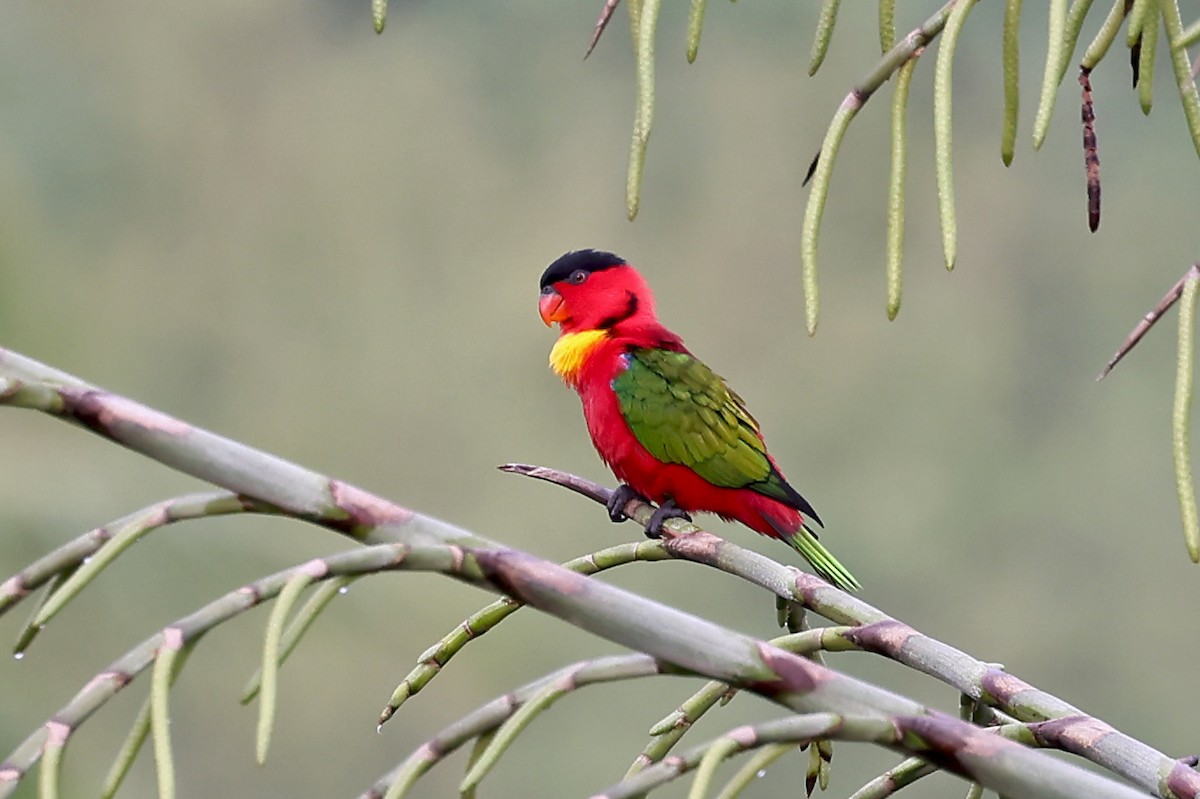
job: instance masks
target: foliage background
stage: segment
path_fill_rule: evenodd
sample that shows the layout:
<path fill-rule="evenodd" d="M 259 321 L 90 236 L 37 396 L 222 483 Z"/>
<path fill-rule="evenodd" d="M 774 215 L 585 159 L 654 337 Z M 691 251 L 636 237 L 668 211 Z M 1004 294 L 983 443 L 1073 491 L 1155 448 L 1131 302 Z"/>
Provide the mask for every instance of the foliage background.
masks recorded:
<path fill-rule="evenodd" d="M 683 63 L 684 4 L 667 4 L 659 34 L 659 100 L 638 223 L 625 222 L 622 203 L 634 82 L 623 13 L 589 61 L 580 61 L 598 6 L 588 3 L 397 3 L 381 38 L 358 3 L 217 2 L 201 4 L 13 4 L 0 14 L 0 342 L 119 392 L 542 556 L 562 559 L 639 534 L 568 494 L 493 471 L 497 463 L 525 459 L 609 479 L 587 442 L 576 399 L 544 368 L 551 337 L 534 313 L 537 275 L 562 250 L 591 245 L 621 252 L 650 275 L 664 319 L 748 398 L 784 468 L 827 520 L 830 545 L 865 584 L 864 598 L 921 629 L 1008 669 L 1174 755 L 1195 751 L 1194 702 L 1180 697 L 1200 652 L 1186 622 L 1200 599 L 1180 538 L 1168 439 L 1173 346 L 1164 328 L 1099 387 L 1091 380 L 1136 320 L 1195 258 L 1196 168 L 1165 60 L 1153 117 L 1141 117 L 1119 53 L 1094 74 L 1105 195 L 1100 233 L 1087 234 L 1076 91 L 1069 77 L 1043 152 L 1027 147 L 1046 25 L 1029 7 L 1025 19 L 1022 144 L 1011 170 L 1000 164 L 999 5 L 981 4 L 963 33 L 955 85 L 960 264 L 950 276 L 941 267 L 929 140 L 932 61 L 919 64 L 912 105 L 907 287 L 899 320 L 886 322 L 882 279 L 887 100 L 876 97 L 853 126 L 838 162 L 822 237 L 823 325 L 814 340 L 803 334 L 798 258 L 803 172 L 838 101 L 877 57 L 873 4 L 847 4 L 821 76 L 804 77 L 815 3 L 713 4 L 696 65 Z M 253 767 L 253 716 L 235 697 L 259 658 L 262 610 L 209 637 L 193 658 L 172 699 L 178 775 L 186 795 L 353 795 L 457 714 L 554 666 L 612 649 L 555 621 L 522 614 L 470 649 L 376 736 L 375 715 L 419 652 L 487 598 L 441 578 L 407 574 L 362 581 L 324 618 L 282 673 L 280 724 L 267 767 Z M 208 598 L 265 572 L 347 546 L 327 533 L 280 521 L 229 519 L 161 532 L 121 561 L 18 662 L 0 661 L 0 748 L 9 749 L 119 653 Z M 7 574 L 72 535 L 194 484 L 52 420 L 6 412 L 0 426 L 0 570 Z M 615 781 L 642 745 L 644 732 L 694 687 L 662 681 L 584 691 L 538 722 L 489 779 L 489 796 L 519 796 L 533 782 L 575 796 Z M 605 578 L 759 636 L 773 634 L 771 600 L 718 574 L 668 562 L 627 569 Z M 146 686 L 137 683 L 74 741 L 64 789 L 71 796 L 97 784 Z M 833 665 L 951 709 L 956 698 L 888 663 L 848 653 Z M 833 791 L 841 796 L 895 760 L 884 752 L 839 746 Z M 701 736 L 774 711 L 741 699 L 698 729 Z M 752 797 L 798 784 L 803 759 L 777 765 Z M 460 773 L 435 771 L 416 795 L 450 796 Z M 783 560 L 788 552 L 714 520 L 713 527 Z M 149 757 L 136 766 L 128 796 L 153 792 Z M 901 9 L 898 27 L 907 31 L 938 4 Z M 956 789 L 940 776 L 908 791 L 934 797 Z"/>

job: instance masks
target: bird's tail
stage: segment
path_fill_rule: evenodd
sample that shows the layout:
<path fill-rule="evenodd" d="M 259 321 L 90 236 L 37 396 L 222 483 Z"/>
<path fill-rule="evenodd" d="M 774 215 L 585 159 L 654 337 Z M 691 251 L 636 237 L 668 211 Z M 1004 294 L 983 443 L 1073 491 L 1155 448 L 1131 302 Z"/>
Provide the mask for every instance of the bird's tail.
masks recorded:
<path fill-rule="evenodd" d="M 790 545 L 808 561 L 819 575 L 840 589 L 847 591 L 856 591 L 862 588 L 860 583 L 819 541 L 814 533 L 802 522 L 794 534 L 782 529 L 769 514 L 763 514 L 764 518 L 774 527 L 780 538 Z"/>

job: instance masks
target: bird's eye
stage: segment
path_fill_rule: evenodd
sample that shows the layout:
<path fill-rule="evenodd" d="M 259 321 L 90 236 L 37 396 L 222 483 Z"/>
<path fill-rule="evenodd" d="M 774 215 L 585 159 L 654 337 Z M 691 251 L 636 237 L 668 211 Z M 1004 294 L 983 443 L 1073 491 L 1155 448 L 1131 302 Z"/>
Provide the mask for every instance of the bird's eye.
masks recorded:
<path fill-rule="evenodd" d="M 541 288 L 540 295 L 548 295 L 553 293 L 554 289 L 552 285 L 546 285 Z"/>
<path fill-rule="evenodd" d="M 584 283 L 588 276 L 588 272 L 584 270 L 576 270 L 569 276 L 569 282 L 578 285 Z"/>

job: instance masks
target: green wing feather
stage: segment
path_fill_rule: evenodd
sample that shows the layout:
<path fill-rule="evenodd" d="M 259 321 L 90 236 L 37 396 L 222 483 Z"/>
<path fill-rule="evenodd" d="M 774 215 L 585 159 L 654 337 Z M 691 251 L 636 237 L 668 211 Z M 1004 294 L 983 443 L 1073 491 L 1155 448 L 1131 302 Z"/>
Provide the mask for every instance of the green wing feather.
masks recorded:
<path fill-rule="evenodd" d="M 742 400 L 706 365 L 689 354 L 658 349 L 636 349 L 628 353 L 629 365 L 612 381 L 621 412 L 639 442 L 655 457 L 664 462 L 687 466 L 713 485 L 728 488 L 747 488 L 790 505 L 800 498 L 773 468 L 759 433 L 759 425 L 746 409 Z"/>
<path fill-rule="evenodd" d="M 657 349 L 636 349 L 627 354 L 628 367 L 612 381 L 621 413 L 639 442 L 659 461 L 687 466 L 713 485 L 726 488 L 745 488 L 777 500 L 820 522 L 812 506 L 783 479 L 770 462 L 755 419 L 748 413 L 741 398 L 704 364 L 688 354 Z M 818 540 L 815 534 L 804 524 L 795 533 L 779 528 L 770 516 L 764 516 L 782 538 L 804 556 L 822 576 L 844 590 L 856 590 L 861 586 L 853 576 Z"/>

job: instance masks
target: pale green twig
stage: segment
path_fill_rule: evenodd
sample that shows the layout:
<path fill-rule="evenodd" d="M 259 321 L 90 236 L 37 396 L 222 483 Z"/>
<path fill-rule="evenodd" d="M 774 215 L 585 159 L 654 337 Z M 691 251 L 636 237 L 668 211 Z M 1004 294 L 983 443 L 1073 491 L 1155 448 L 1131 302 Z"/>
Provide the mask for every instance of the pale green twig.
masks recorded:
<path fill-rule="evenodd" d="M 406 700 L 420 691 L 439 673 L 442 668 L 470 642 L 488 632 L 524 605 L 508 597 L 502 597 L 481 609 L 457 625 L 437 642 L 418 657 L 417 663 L 396 688 L 380 716 L 379 725 L 386 723 Z M 565 562 L 563 566 L 581 574 L 591 575 L 612 568 L 634 562 L 662 560 L 669 558 L 660 540 L 643 540 L 614 546 Z M 502 466 L 501 470 L 513 471 Z"/>
<path fill-rule="evenodd" d="M 111 799 L 116 793 L 133 764 L 140 749 L 150 731 L 152 721 L 151 716 L 155 694 L 153 690 L 144 701 L 105 779 L 100 795 L 102 799 Z M 168 686 L 173 685 L 202 633 L 192 637 L 174 656 Z"/>
<path fill-rule="evenodd" d="M 53 575 L 47 583 L 41 598 L 34 606 L 25 624 L 14 645 L 13 650 L 14 657 L 18 659 L 23 658 L 26 651 L 38 634 L 45 626 L 38 624 L 37 620 L 46 602 L 77 569 L 78 565 L 72 565 Z"/>
<path fill-rule="evenodd" d="M 424 773 L 468 741 L 493 731 L 512 717 L 526 703 L 567 676 L 573 680 L 575 689 L 594 682 L 602 682 L 611 675 L 630 673 L 634 676 L 644 676 L 641 671 L 655 668 L 665 670 L 665 665 L 647 655 L 633 654 L 598 658 L 573 664 L 488 702 L 449 725 L 409 755 L 402 763 L 379 779 L 372 788 L 362 794 L 363 799 L 400 799 Z M 485 750 L 474 757 L 472 769 L 483 759 Z"/>
<path fill-rule="evenodd" d="M 1188 48 L 1200 41 L 1200 19 L 1198 19 L 1182 31 L 1178 41 L 1173 46 Z"/>
<path fill-rule="evenodd" d="M 277 695 L 277 677 L 280 660 L 280 644 L 286 619 L 303 590 L 312 582 L 324 579 L 329 572 L 326 560 L 317 558 L 294 570 L 280 592 L 270 614 L 264 635 L 256 742 L 256 759 L 260 766 L 265 763 L 273 727 Z"/>
<path fill-rule="evenodd" d="M 228 593 L 169 626 L 132 649 L 90 680 L 67 704 L 54 713 L 51 724 L 63 724 L 69 734 L 169 649 L 191 646 L 206 632 L 237 615 L 275 597 L 295 572 L 293 568 L 268 576 Z M 479 580 L 478 563 L 461 558 L 461 550 L 445 545 L 407 547 L 396 544 L 384 544 L 356 549 L 325 558 L 330 576 L 363 574 L 402 569 L 433 570 L 456 575 L 469 580 Z M 45 736 L 44 727 L 28 737 L 9 754 L 0 770 L 0 797 L 9 795 L 40 756 Z M 165 705 L 158 711 L 160 719 L 165 716 Z M 176 673 L 180 664 L 178 656 L 173 667 Z M 160 693 L 158 702 L 165 702 L 165 694 Z M 152 695 L 151 712 L 153 718 L 154 701 Z"/>
<path fill-rule="evenodd" d="M 110 564 L 143 537 L 164 526 L 181 520 L 212 517 L 256 510 L 255 504 L 228 493 L 215 494 L 207 493 L 178 498 L 154 505 L 123 518 L 107 527 L 110 539 L 91 556 L 83 559 L 77 569 L 44 603 L 32 623 L 39 626 L 45 625 Z"/>
<path fill-rule="evenodd" d="M 305 633 L 323 610 L 339 593 L 344 593 L 357 577 L 341 576 L 321 583 L 291 620 L 283 632 L 279 647 L 278 665 L 282 665 L 294 650 Z M 240 699 L 241 704 L 247 704 L 257 696 L 261 688 L 262 672 L 261 668 L 249 679 Z"/>
<path fill-rule="evenodd" d="M 737 753 L 776 743 L 802 744 L 825 738 L 855 741 L 869 741 L 893 745 L 902 736 L 909 722 L 905 719 L 839 715 L 827 713 L 811 713 L 737 728 L 716 739 L 625 777 L 622 781 L 595 795 L 592 799 L 627 799 L 644 794 L 698 767 L 706 758 L 723 759 Z"/>
<path fill-rule="evenodd" d="M 173 799 L 175 795 L 175 779 L 170 737 L 170 726 L 168 697 L 178 655 L 186 644 L 183 631 L 175 627 L 167 627 L 162 634 L 162 643 L 154 660 L 151 679 L 150 700 L 150 723 L 156 770 L 159 799 Z"/>
<path fill-rule="evenodd" d="M 734 696 L 735 690 L 725 683 L 710 680 L 676 709 L 652 726 L 649 732 L 652 739 L 627 770 L 627 776 L 637 773 L 652 764 L 661 761 L 704 714 L 719 703 L 724 704 Z M 781 636 L 772 640 L 773 644 L 794 653 L 806 655 L 822 651 L 849 651 L 857 647 L 845 637 L 851 628 L 846 626 L 816 628 Z"/>
<path fill-rule="evenodd" d="M 45 739 L 42 750 L 42 761 L 38 785 L 39 799 L 58 799 L 59 793 L 60 774 L 62 757 L 71 732 L 67 725 L 57 721 L 51 720 L 45 726 Z"/>
<path fill-rule="evenodd" d="M 82 534 L 31 563 L 0 584 L 0 615 L 5 612 L 55 576 L 59 576 L 59 582 L 82 564 L 87 563 L 94 575 L 111 557 L 92 568 L 89 560 L 116 535 L 123 532 L 138 538 L 155 529 L 180 521 L 246 512 L 275 513 L 276 509 L 238 496 L 228 491 L 208 491 L 171 498 L 154 504 Z M 31 625 L 43 611 L 39 608 L 31 619 Z M 76 591 L 83 586 L 76 584 Z"/>
<path fill-rule="evenodd" d="M 764 772 L 768 766 L 780 757 L 796 749 L 796 744 L 786 743 L 766 745 L 756 751 L 725 785 L 715 799 L 735 799 Z"/>
<path fill-rule="evenodd" d="M 617 656 L 584 662 L 560 671 L 548 682 L 530 696 L 496 729 L 494 737 L 477 757 L 460 785 L 460 794 L 474 790 L 520 733 L 526 729 L 533 719 L 565 695 L 587 685 L 613 681 L 620 681 L 662 674 L 666 670 L 663 664 L 650 658 L 638 656 Z"/>
<path fill-rule="evenodd" d="M 688 799 L 706 799 L 712 781 L 718 767 L 722 762 L 742 750 L 744 745 L 737 736 L 731 734 L 716 740 L 708 747 L 701 757 L 697 765 L 691 788 L 688 794 Z"/>
<path fill-rule="evenodd" d="M 935 766 L 923 758 L 917 757 L 909 757 L 887 771 L 865 784 L 847 798 L 850 799 L 884 799 L 909 784 L 938 770 Z"/>

